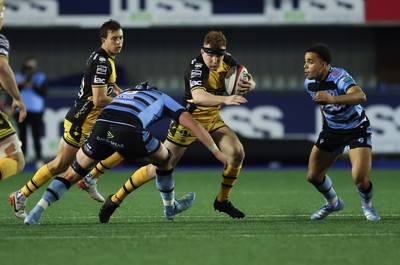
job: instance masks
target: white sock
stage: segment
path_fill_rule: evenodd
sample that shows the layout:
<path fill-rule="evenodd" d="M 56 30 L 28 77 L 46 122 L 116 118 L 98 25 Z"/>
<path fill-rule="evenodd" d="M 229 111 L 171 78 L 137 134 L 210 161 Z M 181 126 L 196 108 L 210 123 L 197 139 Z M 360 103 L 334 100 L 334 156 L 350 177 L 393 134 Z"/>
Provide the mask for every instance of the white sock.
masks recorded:
<path fill-rule="evenodd" d="M 174 200 L 163 200 L 164 207 L 165 206 L 172 206 L 174 204 Z"/>
<path fill-rule="evenodd" d="M 327 203 L 334 206 L 337 206 L 338 202 L 338 198 L 336 195 L 335 197 L 329 200 L 327 200 Z"/>
<path fill-rule="evenodd" d="M 46 209 L 49 205 L 47 201 L 43 199 L 39 199 L 41 200 L 36 204 L 42 207 L 44 209 Z"/>

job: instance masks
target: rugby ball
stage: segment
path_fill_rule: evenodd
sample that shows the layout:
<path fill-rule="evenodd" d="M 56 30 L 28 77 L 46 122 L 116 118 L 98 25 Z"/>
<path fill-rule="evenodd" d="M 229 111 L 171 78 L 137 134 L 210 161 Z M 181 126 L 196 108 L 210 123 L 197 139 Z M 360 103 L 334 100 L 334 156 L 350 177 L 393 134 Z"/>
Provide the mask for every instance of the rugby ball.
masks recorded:
<path fill-rule="evenodd" d="M 238 84 L 240 81 L 240 79 L 248 80 L 247 73 L 248 73 L 247 68 L 243 65 L 239 65 L 237 66 L 231 67 L 228 72 L 225 79 L 225 89 L 227 94 L 230 95 L 234 95 L 238 94 Z"/>

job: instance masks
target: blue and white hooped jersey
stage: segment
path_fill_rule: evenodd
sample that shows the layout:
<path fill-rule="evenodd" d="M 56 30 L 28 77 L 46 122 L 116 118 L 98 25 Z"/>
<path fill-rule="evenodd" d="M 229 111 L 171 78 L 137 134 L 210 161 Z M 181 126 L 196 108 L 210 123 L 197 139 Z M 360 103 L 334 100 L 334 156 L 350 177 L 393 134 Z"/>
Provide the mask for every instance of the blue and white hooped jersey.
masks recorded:
<path fill-rule="evenodd" d="M 325 104 L 321 106 L 328 128 L 338 130 L 346 130 L 355 128 L 367 120 L 363 107 L 359 104 L 355 105 L 335 104 Z M 331 67 L 328 75 L 325 80 L 319 81 L 306 79 L 304 84 L 311 97 L 314 97 L 318 91 L 325 91 L 333 96 L 345 95 L 348 89 L 357 84 L 352 77 L 342 68 Z"/>
<path fill-rule="evenodd" d="M 178 121 L 180 116 L 186 109 L 169 96 L 168 95 L 157 90 L 145 89 L 128 89 L 114 98 L 111 103 L 104 108 L 97 121 L 104 121 L 137 128 L 140 129 L 146 129 L 155 122 L 165 117 L 168 117 Z"/>

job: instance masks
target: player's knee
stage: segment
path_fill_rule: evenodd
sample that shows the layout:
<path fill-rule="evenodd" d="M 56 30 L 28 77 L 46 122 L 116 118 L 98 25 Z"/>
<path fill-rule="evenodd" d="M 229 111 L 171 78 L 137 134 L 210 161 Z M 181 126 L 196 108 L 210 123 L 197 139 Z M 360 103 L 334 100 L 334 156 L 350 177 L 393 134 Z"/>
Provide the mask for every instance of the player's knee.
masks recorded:
<path fill-rule="evenodd" d="M 172 159 L 173 155 L 171 151 L 167 148 L 164 149 L 166 149 L 166 153 L 165 153 L 160 157 L 158 161 L 151 163 L 154 165 L 158 168 L 162 168 L 166 170 L 173 168 L 173 167 L 171 164 Z"/>
<path fill-rule="evenodd" d="M 325 174 L 319 175 L 315 174 L 311 172 L 308 172 L 307 176 L 306 177 L 307 181 L 313 185 L 316 186 L 320 185 L 323 182 Z"/>
<path fill-rule="evenodd" d="M 232 164 L 239 164 L 243 163 L 245 157 L 245 153 L 244 149 L 242 145 L 238 145 L 240 146 L 234 147 L 231 158 L 232 162 Z"/>
<path fill-rule="evenodd" d="M 306 179 L 309 183 L 314 184 L 315 181 L 313 177 L 311 176 L 313 175 L 307 174 Z"/>
<path fill-rule="evenodd" d="M 25 159 L 22 153 L 21 152 L 21 156 L 18 156 L 18 159 L 16 160 L 18 164 L 18 171 L 17 173 L 21 172 L 24 168 L 26 163 L 25 164 Z"/>
<path fill-rule="evenodd" d="M 357 188 L 363 190 L 367 190 L 370 185 L 370 181 L 368 176 L 366 175 L 357 175 L 353 176 L 353 181 Z"/>

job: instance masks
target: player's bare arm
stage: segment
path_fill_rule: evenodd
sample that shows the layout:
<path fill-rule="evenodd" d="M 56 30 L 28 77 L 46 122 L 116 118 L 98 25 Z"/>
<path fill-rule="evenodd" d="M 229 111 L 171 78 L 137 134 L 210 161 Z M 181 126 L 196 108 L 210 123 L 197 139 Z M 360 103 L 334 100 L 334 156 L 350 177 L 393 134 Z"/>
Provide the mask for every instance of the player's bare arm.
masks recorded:
<path fill-rule="evenodd" d="M 211 94 L 202 89 L 199 88 L 192 91 L 192 94 L 193 100 L 196 105 L 203 106 L 212 107 L 210 106 L 231 105 L 240 105 L 248 102 L 247 101 L 243 96 L 237 95 L 225 96 L 215 95 Z"/>
<path fill-rule="evenodd" d="M 116 84 L 114 84 L 114 88 L 113 89 L 114 91 L 117 95 L 123 92 L 123 90 Z"/>
<path fill-rule="evenodd" d="M 366 96 L 362 89 L 358 86 L 354 86 L 350 88 L 349 88 L 347 92 L 347 94 L 338 96 L 333 96 L 328 93 L 324 91 L 321 91 L 317 92 L 313 99 L 316 103 L 329 104 L 339 104 L 354 105 L 366 102 Z"/>
<path fill-rule="evenodd" d="M 14 74 L 10 66 L 9 65 L 8 60 L 5 56 L 0 56 L 0 87 L 2 87 L 13 99 L 13 101 L 11 106 L 11 110 L 13 115 L 18 107 L 20 110 L 18 121 L 18 122 L 22 122 L 26 117 L 27 114 L 25 105 L 22 100 L 15 79 Z"/>
<path fill-rule="evenodd" d="M 92 86 L 93 100 L 93 104 L 98 107 L 104 107 L 109 104 L 112 100 L 113 99 L 112 97 L 107 95 L 107 86 L 105 85 L 103 86 Z"/>
<path fill-rule="evenodd" d="M 224 166 L 225 169 L 227 165 L 227 158 L 219 149 L 216 145 L 213 139 L 207 131 L 187 112 L 183 112 L 180 116 L 179 119 L 179 123 L 185 127 L 191 130 L 198 138 L 214 155 Z"/>

